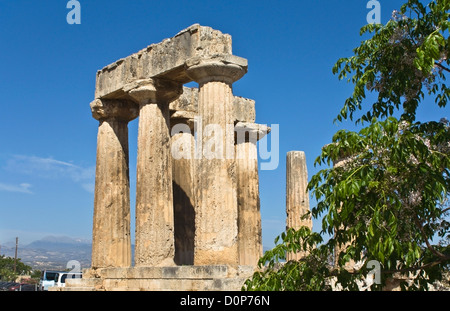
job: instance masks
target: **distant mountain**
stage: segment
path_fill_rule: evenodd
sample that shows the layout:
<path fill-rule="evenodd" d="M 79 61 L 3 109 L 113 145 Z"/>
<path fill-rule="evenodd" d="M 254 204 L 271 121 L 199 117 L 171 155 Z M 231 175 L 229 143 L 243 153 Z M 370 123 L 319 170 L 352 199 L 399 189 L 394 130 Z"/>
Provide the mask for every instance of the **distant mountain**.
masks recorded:
<path fill-rule="evenodd" d="M 43 241 L 51 243 L 58 243 L 77 244 L 90 244 L 90 240 L 85 239 L 75 238 L 64 236 L 51 236 L 51 235 L 45 237 L 38 241 Z"/>
<path fill-rule="evenodd" d="M 64 250 L 81 249 L 88 247 L 88 248 L 92 247 L 90 241 L 63 236 L 48 236 L 33 242 L 23 247 L 29 249 L 40 249 L 58 251 Z"/>
<path fill-rule="evenodd" d="M 82 269 L 90 267 L 91 261 L 91 250 L 92 246 L 90 241 L 82 239 L 78 239 L 64 236 L 48 236 L 38 240 L 34 241 L 27 245 L 21 246 L 19 244 L 18 253 L 18 257 L 26 264 L 36 269 L 42 270 L 45 269 L 66 269 L 67 263 L 71 260 L 75 260 L 79 261 Z M 14 257 L 15 249 L 15 245 L 6 245 L 6 247 L 2 247 L 2 254 L 10 257 Z"/>
<path fill-rule="evenodd" d="M 72 260 L 76 260 L 80 263 L 81 269 L 89 268 L 91 264 L 91 258 L 92 246 L 91 241 L 85 239 L 81 239 L 64 236 L 48 236 L 23 246 L 19 245 L 18 252 L 18 256 L 22 262 L 37 270 L 52 269 L 62 270 L 66 269 L 67 263 Z M 1 254 L 10 257 L 14 257 L 15 249 L 15 243 L 4 243 L 1 247 Z M 264 252 L 272 248 L 264 247 Z M 134 245 L 132 245 L 132 254 L 134 254 Z"/>

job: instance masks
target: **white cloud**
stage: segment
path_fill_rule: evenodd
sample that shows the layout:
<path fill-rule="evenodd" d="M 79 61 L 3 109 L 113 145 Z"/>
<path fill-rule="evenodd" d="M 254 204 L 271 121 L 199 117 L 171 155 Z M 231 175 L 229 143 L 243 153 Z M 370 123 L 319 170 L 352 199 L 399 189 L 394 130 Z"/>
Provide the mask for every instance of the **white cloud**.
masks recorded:
<path fill-rule="evenodd" d="M 95 167 L 82 167 L 69 162 L 57 160 L 50 157 L 46 158 L 33 156 L 15 155 L 9 158 L 4 169 L 11 172 L 28 175 L 31 175 L 35 177 L 53 179 L 68 178 L 77 183 L 84 189 L 89 192 L 93 192 L 90 185 L 95 181 Z M 25 184 L 15 188 L 22 191 L 21 192 L 29 191 Z M 10 187 L 10 189 L 16 189 Z"/>
<path fill-rule="evenodd" d="M 40 177 L 44 177 L 51 178 L 57 176 L 59 177 L 61 173 L 65 173 L 79 169 L 71 163 L 60 161 L 50 158 L 43 158 L 32 156 L 14 155 L 7 161 L 6 170 L 24 174 L 31 174 L 36 175 L 37 173 Z"/>
<path fill-rule="evenodd" d="M 87 192 L 94 193 L 95 187 L 95 183 L 84 183 L 86 184 L 82 184 L 83 189 L 87 191 Z"/>
<path fill-rule="evenodd" d="M 29 189 L 31 186 L 31 185 L 27 183 L 22 183 L 18 185 L 14 185 L 2 183 L 0 183 L 0 191 L 15 192 L 31 194 L 34 193 Z"/>

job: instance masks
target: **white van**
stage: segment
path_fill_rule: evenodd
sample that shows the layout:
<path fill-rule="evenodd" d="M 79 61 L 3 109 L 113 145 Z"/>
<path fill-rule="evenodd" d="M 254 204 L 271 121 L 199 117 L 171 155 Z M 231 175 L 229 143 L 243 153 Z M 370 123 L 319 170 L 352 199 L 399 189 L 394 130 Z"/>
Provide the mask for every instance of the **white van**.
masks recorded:
<path fill-rule="evenodd" d="M 78 278 L 82 278 L 82 273 L 64 272 L 57 272 L 55 276 L 55 282 L 54 286 L 59 287 L 65 287 L 65 282 L 67 278 L 71 278 L 73 279 Z"/>
<path fill-rule="evenodd" d="M 42 271 L 38 289 L 41 291 L 47 291 L 49 287 L 55 286 L 55 278 L 58 273 L 64 273 L 64 271 L 49 270 L 46 270 Z"/>

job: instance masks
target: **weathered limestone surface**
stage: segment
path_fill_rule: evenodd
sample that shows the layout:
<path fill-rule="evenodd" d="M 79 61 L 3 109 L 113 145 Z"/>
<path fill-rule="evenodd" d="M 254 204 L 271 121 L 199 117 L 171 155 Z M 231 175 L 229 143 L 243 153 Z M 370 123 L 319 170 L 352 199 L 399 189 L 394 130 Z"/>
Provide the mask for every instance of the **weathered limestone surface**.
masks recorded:
<path fill-rule="evenodd" d="M 121 268 L 91 269 L 84 272 L 83 279 L 71 279 L 66 281 L 65 291 L 91 290 L 92 291 L 140 291 L 144 290 L 177 291 L 181 290 L 188 291 L 239 291 L 244 284 L 245 280 L 253 274 L 254 268 L 250 266 L 239 266 L 235 267 L 227 265 L 216 265 L 214 266 L 187 266 L 165 267 L 143 267 Z"/>
<path fill-rule="evenodd" d="M 287 153 L 286 168 L 286 209 L 287 217 L 286 224 L 287 228 L 292 228 L 296 230 L 303 226 L 306 226 L 312 229 L 312 220 L 310 216 L 306 219 L 302 219 L 303 216 L 308 213 L 310 209 L 309 204 L 309 194 L 307 190 L 308 178 L 305 153 L 301 151 L 292 151 Z M 287 253 L 287 260 L 299 260 L 305 255 L 302 251 L 298 253 Z"/>
<path fill-rule="evenodd" d="M 192 265 L 194 261 L 195 216 L 195 174 L 194 149 L 195 139 L 191 133 L 177 133 L 172 136 L 172 145 L 179 146 L 178 149 L 190 146 L 189 150 L 178 150 L 180 157 L 172 157 L 173 187 L 173 202 L 174 214 L 175 236 L 175 263 L 178 265 Z"/>
<path fill-rule="evenodd" d="M 171 119 L 171 126 L 179 122 L 175 119 L 193 119 L 198 111 L 198 88 L 183 87 L 183 91 L 179 98 L 170 103 Z M 255 105 L 255 101 L 250 99 L 245 98 L 238 96 L 234 96 L 233 103 L 233 114 L 235 122 L 245 122 L 254 123 L 256 118 Z"/>
<path fill-rule="evenodd" d="M 194 112 L 195 114 L 198 110 L 198 88 L 194 88 L 183 86 L 182 90 L 182 94 L 176 99 L 170 103 L 170 110 L 174 112 L 181 111 L 190 112 Z"/>
<path fill-rule="evenodd" d="M 174 226 L 172 188 L 172 166 L 169 124 L 169 102 L 181 94 L 181 85 L 153 80 L 148 80 L 125 87 L 131 97 L 135 99 L 140 105 L 138 139 L 137 175 L 136 188 L 136 231 L 135 266 L 161 266 L 173 265 L 174 249 Z"/>
<path fill-rule="evenodd" d="M 238 221 L 240 264 L 244 265 L 251 264 L 255 265 L 262 254 L 261 227 L 261 220 L 259 208 L 259 186 L 256 142 L 270 132 L 270 128 L 264 125 L 252 123 L 255 119 L 255 102 L 245 98 L 234 96 L 233 105 L 233 111 L 235 126 L 235 152 L 237 161 L 236 165 L 238 174 L 237 190 L 238 202 Z M 172 145 L 179 152 L 179 156 L 173 159 L 173 172 L 175 227 L 175 263 L 180 264 L 193 264 L 193 237 L 195 233 L 195 198 L 194 157 L 194 150 L 195 140 L 193 134 L 194 117 L 198 110 L 198 88 L 183 87 L 183 94 L 170 104 L 172 126 L 181 123 L 189 125 L 191 133 L 178 133 L 172 132 Z M 191 150 L 178 150 L 181 146 L 191 146 Z"/>
<path fill-rule="evenodd" d="M 97 157 L 95 188 L 92 263 L 92 267 L 126 267 L 131 265 L 130 215 L 129 170 L 128 141 L 128 122 L 137 117 L 138 113 L 137 107 L 132 103 L 124 101 L 104 100 L 95 100 L 91 105 L 92 114 L 99 122 L 97 145 Z"/>
<path fill-rule="evenodd" d="M 251 265 L 256 266 L 259 259 L 262 255 L 262 234 L 260 208 L 258 168 L 256 143 L 244 142 L 236 145 L 236 153 L 238 197 L 238 223 L 239 259 L 239 263 L 243 265 Z"/>
<path fill-rule="evenodd" d="M 239 252 L 239 264 L 246 265 L 256 266 L 263 253 L 259 190 L 258 162 L 257 147 L 257 141 L 265 136 L 271 130 L 266 126 L 252 123 L 238 122 L 235 127 L 235 138 L 236 142 L 235 149 L 238 197 L 238 230 Z"/>
<path fill-rule="evenodd" d="M 157 77 L 168 79 L 182 83 L 190 82 L 191 78 L 187 76 L 184 67 L 186 61 L 191 58 L 196 57 L 208 58 L 218 54 L 232 54 L 232 43 L 231 36 L 220 32 L 209 27 L 206 27 L 195 24 L 183 30 L 173 37 L 156 44 L 153 44 L 142 50 L 125 58 L 119 60 L 105 67 L 97 72 L 96 87 L 95 98 L 111 97 L 115 98 L 123 96 L 123 87 L 127 84 L 139 79 L 145 79 Z"/>
<path fill-rule="evenodd" d="M 266 125 L 249 122 L 237 122 L 234 128 L 235 132 L 235 143 L 238 144 L 244 142 L 250 142 L 255 143 L 261 139 L 266 135 L 270 133 L 271 128 Z M 243 158 L 248 154 L 243 152 L 240 157 L 237 153 L 237 157 Z M 250 152 L 249 156 L 254 156 L 254 154 Z"/>
<path fill-rule="evenodd" d="M 241 122 L 251 122 L 251 123 L 255 122 L 256 118 L 255 107 L 255 101 L 253 100 L 237 96 L 236 95 L 233 102 L 233 106 L 234 116 L 235 120 Z"/>
<path fill-rule="evenodd" d="M 196 228 L 195 239 L 194 264 L 199 265 L 230 264 L 238 264 L 238 229 L 237 220 L 238 216 L 237 201 L 237 187 L 236 164 L 234 159 L 227 159 L 224 146 L 234 146 L 234 135 L 223 135 L 222 150 L 215 150 L 216 157 L 212 158 L 202 157 L 196 161 L 196 176 L 197 196 L 195 222 Z M 198 113 L 202 121 L 201 132 L 198 136 L 204 139 L 205 127 L 211 124 L 218 125 L 225 134 L 229 125 L 234 126 L 232 83 L 241 78 L 247 72 L 247 61 L 238 57 L 221 58 L 223 57 L 210 59 L 194 59 L 187 62 L 187 69 L 188 75 L 199 84 L 199 94 Z"/>

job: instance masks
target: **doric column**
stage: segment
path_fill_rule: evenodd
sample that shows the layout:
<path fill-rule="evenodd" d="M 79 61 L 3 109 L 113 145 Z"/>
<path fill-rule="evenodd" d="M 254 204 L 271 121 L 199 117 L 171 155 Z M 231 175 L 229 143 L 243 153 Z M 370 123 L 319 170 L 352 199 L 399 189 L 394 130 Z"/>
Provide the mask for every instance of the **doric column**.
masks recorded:
<path fill-rule="evenodd" d="M 199 83 L 198 121 L 202 123 L 197 132 L 197 147 L 203 148 L 206 141 L 216 138 L 214 147 L 209 150 L 204 150 L 198 157 L 196 168 L 196 177 L 197 199 L 195 213 L 195 222 L 196 226 L 194 260 L 195 265 L 231 264 L 236 266 L 239 262 L 238 249 L 238 238 L 237 181 L 235 161 L 234 157 L 227 157 L 226 151 L 231 147 L 234 152 L 234 135 L 226 132 L 234 127 L 232 83 L 238 80 L 247 72 L 247 60 L 229 54 L 211 59 L 203 59 L 199 58 L 191 59 L 186 62 L 187 74 L 195 81 Z"/>
<path fill-rule="evenodd" d="M 97 151 L 95 189 L 92 258 L 92 268 L 113 267 L 126 267 L 131 266 L 130 214 L 129 171 L 128 136 L 128 122 L 137 117 L 138 109 L 133 102 L 114 100 L 103 100 L 97 99 L 90 104 L 93 117 L 99 121 L 97 144 Z"/>
<path fill-rule="evenodd" d="M 194 166 L 194 148 L 195 140 L 193 134 L 186 132 L 180 132 L 172 134 L 172 146 L 177 148 L 172 149 L 173 194 L 175 234 L 175 263 L 178 265 L 193 265 L 194 253 L 195 221 L 195 190 L 194 177 L 195 173 Z M 173 153 L 178 152 L 178 154 Z"/>
<path fill-rule="evenodd" d="M 287 215 L 286 226 L 288 228 L 292 228 L 296 230 L 303 226 L 306 226 L 312 229 L 312 222 L 311 217 L 304 219 L 301 218 L 310 211 L 309 202 L 309 192 L 307 191 L 308 177 L 305 153 L 301 151 L 292 151 L 287 153 L 286 168 L 286 211 Z M 302 251 L 298 253 L 287 253 L 287 260 L 299 260 L 305 255 Z"/>
<path fill-rule="evenodd" d="M 193 265 L 194 259 L 195 216 L 195 169 L 194 154 L 195 148 L 194 125 L 194 112 L 192 108 L 197 106 L 198 100 L 198 89 L 183 87 L 183 94 L 176 100 L 170 104 L 171 113 L 171 134 L 172 152 L 173 194 L 175 237 L 175 263 L 178 265 Z"/>
<path fill-rule="evenodd" d="M 126 86 L 125 90 L 139 105 L 138 153 L 137 160 L 136 207 L 135 266 L 167 266 L 174 265 L 174 227 L 172 181 L 172 166 L 170 136 L 169 102 L 179 95 L 181 91 L 181 85 L 157 80 L 140 80 Z"/>
<path fill-rule="evenodd" d="M 251 123 L 238 122 L 235 127 L 236 139 L 235 151 L 237 178 L 238 218 L 239 265 L 247 265 L 256 266 L 263 253 L 259 189 L 257 141 L 265 136 L 271 130 L 267 126 Z"/>

